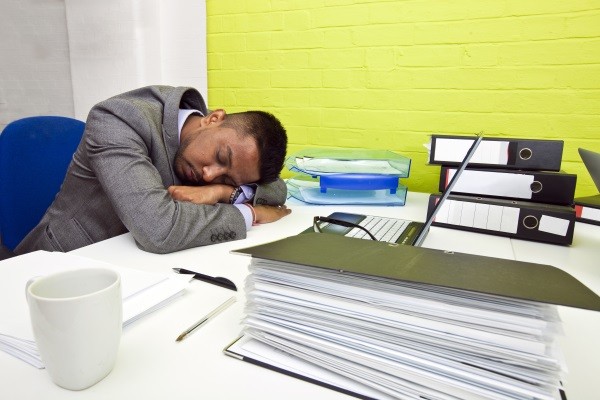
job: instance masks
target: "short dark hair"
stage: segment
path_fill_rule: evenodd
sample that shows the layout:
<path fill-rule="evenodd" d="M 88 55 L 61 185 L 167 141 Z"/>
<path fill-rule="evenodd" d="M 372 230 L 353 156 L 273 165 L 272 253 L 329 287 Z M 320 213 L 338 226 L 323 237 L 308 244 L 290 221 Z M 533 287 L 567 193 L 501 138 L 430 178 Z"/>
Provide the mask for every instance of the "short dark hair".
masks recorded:
<path fill-rule="evenodd" d="M 256 140 L 259 156 L 259 169 L 260 177 L 257 183 L 261 184 L 270 183 L 276 180 L 279 176 L 284 164 L 287 148 L 287 137 L 286 130 L 278 119 L 270 113 L 263 111 L 246 111 L 238 113 L 226 114 L 224 121 L 222 126 L 229 126 L 236 130 L 238 134 L 251 136 Z"/>

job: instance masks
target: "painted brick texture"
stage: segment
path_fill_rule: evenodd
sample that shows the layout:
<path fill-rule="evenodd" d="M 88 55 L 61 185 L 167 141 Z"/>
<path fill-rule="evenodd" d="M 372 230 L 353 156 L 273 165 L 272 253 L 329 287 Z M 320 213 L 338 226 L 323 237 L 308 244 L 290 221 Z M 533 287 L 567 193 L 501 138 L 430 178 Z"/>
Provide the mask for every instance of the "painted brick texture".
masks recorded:
<path fill-rule="evenodd" d="M 578 146 L 600 151 L 600 1 L 520 0 L 399 1 L 321 0 L 208 0 L 207 6 L 208 88 L 211 108 L 222 107 L 230 111 L 265 109 L 279 116 L 289 132 L 290 152 L 305 146 L 342 146 L 392 149 L 413 159 L 411 176 L 402 182 L 412 191 L 436 191 L 439 167 L 426 166 L 427 154 L 423 145 L 433 133 L 470 134 L 483 130 L 488 136 L 564 139 L 563 170 L 578 174 L 577 196 L 590 195 L 597 192 L 577 153 Z"/>

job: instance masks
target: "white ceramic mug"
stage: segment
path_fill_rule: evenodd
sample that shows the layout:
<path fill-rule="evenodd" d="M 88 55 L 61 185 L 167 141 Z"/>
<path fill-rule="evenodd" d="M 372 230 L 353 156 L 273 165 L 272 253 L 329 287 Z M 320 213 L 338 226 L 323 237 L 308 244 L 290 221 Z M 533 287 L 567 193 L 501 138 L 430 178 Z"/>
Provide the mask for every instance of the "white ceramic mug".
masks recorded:
<path fill-rule="evenodd" d="M 119 274 L 109 269 L 99 268 L 91 268 L 66 271 L 34 279 L 27 283 L 26 293 L 35 341 L 43 362 L 52 380 L 61 387 L 72 390 L 81 390 L 89 387 L 100 381 L 110 373 L 116 361 L 122 330 L 122 306 L 121 283 Z"/>

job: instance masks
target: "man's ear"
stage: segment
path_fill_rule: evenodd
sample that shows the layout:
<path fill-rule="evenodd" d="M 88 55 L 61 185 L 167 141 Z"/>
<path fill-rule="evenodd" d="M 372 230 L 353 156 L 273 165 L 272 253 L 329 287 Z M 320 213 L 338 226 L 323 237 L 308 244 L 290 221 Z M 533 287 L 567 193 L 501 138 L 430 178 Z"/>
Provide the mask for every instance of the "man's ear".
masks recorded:
<path fill-rule="evenodd" d="M 226 113 L 223 109 L 216 109 L 218 110 L 211 111 L 209 114 L 202 118 L 202 126 L 207 126 L 211 124 L 218 123 L 222 122 L 224 120 Z"/>

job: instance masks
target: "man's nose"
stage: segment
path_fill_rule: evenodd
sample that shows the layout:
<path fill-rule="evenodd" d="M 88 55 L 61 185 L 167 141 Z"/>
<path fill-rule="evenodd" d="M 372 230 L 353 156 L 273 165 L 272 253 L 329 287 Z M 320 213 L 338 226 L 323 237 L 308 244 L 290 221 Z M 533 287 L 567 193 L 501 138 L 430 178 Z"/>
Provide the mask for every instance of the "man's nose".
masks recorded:
<path fill-rule="evenodd" d="M 203 167 L 203 177 L 202 177 L 205 182 L 209 183 L 213 181 L 217 178 L 225 173 L 225 168 L 220 166 L 212 165 L 211 166 L 207 166 Z"/>

